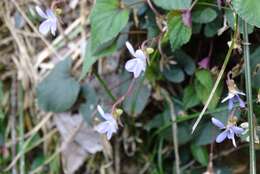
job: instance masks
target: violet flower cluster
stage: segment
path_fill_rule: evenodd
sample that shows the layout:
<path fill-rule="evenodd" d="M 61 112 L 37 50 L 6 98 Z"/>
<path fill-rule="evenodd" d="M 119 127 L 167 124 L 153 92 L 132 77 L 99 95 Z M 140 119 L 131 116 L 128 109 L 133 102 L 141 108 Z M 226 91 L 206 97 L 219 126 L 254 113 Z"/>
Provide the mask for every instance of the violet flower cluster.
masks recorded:
<path fill-rule="evenodd" d="M 233 112 L 231 112 L 231 114 L 229 117 L 227 125 L 225 126 L 222 122 L 215 118 L 214 117 L 211 119 L 212 123 L 220 129 L 224 131 L 219 134 L 216 139 L 216 142 L 219 143 L 223 142 L 226 139 L 231 139 L 234 146 L 235 147 L 237 147 L 235 139 L 235 136 L 237 136 L 241 135 L 244 131 L 244 129 L 240 127 L 236 126 L 237 118 L 233 116 Z M 227 81 L 227 84 L 229 92 L 228 91 L 228 96 L 223 99 L 222 102 L 222 103 L 228 100 L 228 109 L 231 110 L 233 109 L 234 105 L 235 102 L 239 102 L 241 108 L 244 108 L 245 106 L 245 102 L 241 99 L 239 95 L 246 95 L 238 89 L 234 81 L 235 80 L 233 80 L 229 78 Z"/>

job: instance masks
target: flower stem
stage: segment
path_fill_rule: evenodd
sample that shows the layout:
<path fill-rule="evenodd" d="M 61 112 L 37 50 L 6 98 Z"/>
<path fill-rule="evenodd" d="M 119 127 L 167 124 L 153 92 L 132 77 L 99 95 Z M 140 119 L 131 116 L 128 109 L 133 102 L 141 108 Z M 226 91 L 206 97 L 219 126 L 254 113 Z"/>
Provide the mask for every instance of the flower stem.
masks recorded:
<path fill-rule="evenodd" d="M 215 93 L 220 82 L 225 71 L 227 65 L 231 56 L 232 52 L 234 48 L 235 43 L 237 34 L 238 32 L 238 22 L 237 15 L 235 15 L 235 22 L 234 26 L 235 30 L 233 35 L 232 38 L 231 44 L 228 51 L 222 66 L 216 81 L 206 102 L 199 116 L 194 124 L 192 128 L 192 132 L 193 134 L 195 130 L 203 116 L 207 109 Z"/>
<path fill-rule="evenodd" d="M 112 108 L 112 112 L 110 113 L 114 113 L 117 106 L 122 103 L 125 99 L 126 97 L 130 95 L 133 89 L 135 81 L 135 78 L 133 78 L 128 88 L 127 92 L 118 99 L 116 101 L 113 105 Z"/>
<path fill-rule="evenodd" d="M 249 147 L 250 153 L 250 174 L 256 174 L 256 166 L 255 155 L 254 136 L 254 131 L 253 112 L 252 91 L 251 78 L 250 57 L 248 40 L 248 31 L 247 24 L 244 20 L 243 22 L 243 37 L 244 43 L 243 47 L 244 51 L 245 69 L 246 90 L 247 99 L 248 113 L 249 131 L 250 143 Z"/>
<path fill-rule="evenodd" d="M 94 74 L 97 79 L 101 85 L 102 85 L 106 92 L 113 101 L 116 101 L 116 97 L 114 96 L 109 88 L 106 83 L 100 76 L 97 72 L 94 71 Z"/>

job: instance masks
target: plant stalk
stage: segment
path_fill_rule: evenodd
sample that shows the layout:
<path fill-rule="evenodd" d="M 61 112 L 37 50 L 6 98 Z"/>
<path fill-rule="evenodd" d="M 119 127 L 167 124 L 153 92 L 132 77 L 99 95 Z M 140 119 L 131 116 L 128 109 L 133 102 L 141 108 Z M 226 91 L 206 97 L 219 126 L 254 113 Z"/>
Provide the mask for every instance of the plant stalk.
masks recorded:
<path fill-rule="evenodd" d="M 245 75 L 247 103 L 248 108 L 248 112 L 249 132 L 249 140 L 250 162 L 250 174 L 256 174 L 256 170 L 255 151 L 254 137 L 254 133 L 255 127 L 254 129 L 253 109 L 252 90 L 251 77 L 250 58 L 249 46 L 248 31 L 247 24 L 244 20 L 243 23 L 243 39 L 244 43 L 243 45 L 243 49 L 245 64 Z"/>
<path fill-rule="evenodd" d="M 21 85 L 19 82 L 18 96 L 18 100 L 19 116 L 19 135 L 21 138 L 19 145 L 19 148 L 21 152 L 20 165 L 20 174 L 24 174 L 25 172 L 25 155 L 24 151 L 25 149 L 23 148 L 24 144 L 24 121 L 23 104 L 23 90 Z"/>

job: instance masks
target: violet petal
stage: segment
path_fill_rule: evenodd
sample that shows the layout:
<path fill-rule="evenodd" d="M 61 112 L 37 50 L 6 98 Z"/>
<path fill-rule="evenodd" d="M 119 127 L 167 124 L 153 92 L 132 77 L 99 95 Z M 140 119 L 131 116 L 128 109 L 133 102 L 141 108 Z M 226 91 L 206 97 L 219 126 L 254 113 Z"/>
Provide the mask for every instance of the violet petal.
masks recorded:
<path fill-rule="evenodd" d="M 238 135 L 242 134 L 244 131 L 244 129 L 236 126 L 233 126 L 232 128 L 235 134 Z"/>
<path fill-rule="evenodd" d="M 223 142 L 225 138 L 226 138 L 228 134 L 228 130 L 226 130 L 224 131 L 217 136 L 216 141 L 218 143 L 219 143 Z"/>
<path fill-rule="evenodd" d="M 239 102 L 241 108 L 244 108 L 245 107 L 245 103 L 237 94 L 236 97 Z"/>
<path fill-rule="evenodd" d="M 219 120 L 213 117 L 211 119 L 213 124 L 218 127 L 218 128 L 223 129 L 225 128 L 224 124 Z"/>
<path fill-rule="evenodd" d="M 228 104 L 228 110 L 232 110 L 233 106 L 234 108 L 234 103 L 233 98 L 231 99 L 229 99 Z"/>

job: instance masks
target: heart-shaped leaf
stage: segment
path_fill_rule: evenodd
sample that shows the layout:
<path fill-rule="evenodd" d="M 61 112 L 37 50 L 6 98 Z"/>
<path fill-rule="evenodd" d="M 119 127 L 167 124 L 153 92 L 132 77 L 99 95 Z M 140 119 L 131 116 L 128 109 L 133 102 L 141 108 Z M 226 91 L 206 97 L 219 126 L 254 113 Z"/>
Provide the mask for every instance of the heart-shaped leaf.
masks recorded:
<path fill-rule="evenodd" d="M 210 94 L 213 87 L 213 78 L 211 74 L 208 70 L 200 70 L 195 73 L 196 78 L 195 81 L 195 90 L 198 97 L 201 101 L 205 104 Z M 220 84 L 215 93 L 210 103 L 208 108 L 210 109 L 214 109 L 217 105 L 220 99 L 220 97 L 222 90 L 222 84 Z"/>
<path fill-rule="evenodd" d="M 79 108 L 80 114 L 81 114 L 88 125 L 92 125 L 92 114 L 96 107 L 98 101 L 97 100 L 97 95 L 95 89 L 86 84 L 82 87 L 82 92 L 85 97 L 86 102 L 80 105 L 80 110 Z"/>
<path fill-rule="evenodd" d="M 180 82 L 184 81 L 185 77 L 185 75 L 182 69 L 179 67 L 175 65 L 171 65 L 173 66 L 170 66 L 170 68 L 165 68 L 163 72 L 163 74 L 167 80 L 168 80 L 175 83 L 182 83 Z"/>
<path fill-rule="evenodd" d="M 195 90 L 194 89 L 192 86 L 189 86 L 184 89 L 183 102 L 184 107 L 187 109 L 192 107 L 195 106 L 200 103 L 200 101 L 196 94 Z"/>
<path fill-rule="evenodd" d="M 68 58 L 58 63 L 50 73 L 37 87 L 37 95 L 38 103 L 41 108 L 46 111 L 57 112 L 62 112 L 66 111 L 72 107 L 72 106 L 76 101 L 79 93 L 80 87 L 79 83 L 70 75 L 70 69 L 72 61 L 72 60 Z"/>
<path fill-rule="evenodd" d="M 197 161 L 201 164 L 203 165 L 201 166 L 207 166 L 208 164 L 208 153 L 206 148 L 204 147 L 193 144 L 191 146 L 191 150 L 192 154 Z"/>
<path fill-rule="evenodd" d="M 121 3 L 117 0 L 98 0 L 95 5 L 91 13 L 90 21 L 91 25 L 91 33 L 92 49 L 92 53 L 96 53 L 99 48 L 100 47 L 104 48 L 107 47 L 103 45 L 105 45 L 109 46 L 111 42 L 127 24 L 128 22 L 129 15 L 129 11 L 120 7 Z"/>
<path fill-rule="evenodd" d="M 144 109 L 148 102 L 151 92 L 151 87 L 148 85 L 144 83 L 143 78 L 139 78 L 135 83 L 135 84 L 131 93 L 125 100 L 123 103 L 124 110 L 130 115 L 132 116 L 136 116 L 140 114 Z M 128 86 L 130 82 L 128 83 L 126 83 L 122 88 L 128 87 Z"/>
<path fill-rule="evenodd" d="M 254 26 L 260 27 L 260 9 L 259 11 L 260 5 L 259 0 L 231 0 L 232 4 L 235 10 L 241 18 L 245 20 L 248 23 Z"/>
<path fill-rule="evenodd" d="M 190 8 L 191 2 L 191 0 L 153 0 L 154 3 L 158 6 L 162 8 L 167 10 L 171 10 L 176 9 L 174 10 L 186 9 Z"/>
<path fill-rule="evenodd" d="M 182 18 L 181 13 L 176 12 L 173 12 L 169 13 L 167 22 L 168 24 L 169 37 L 172 50 L 174 51 L 179 48 L 190 40 L 192 32 L 191 28 L 185 25 L 183 22 Z"/>
<path fill-rule="evenodd" d="M 204 8 L 206 9 L 201 9 L 197 10 L 192 13 L 192 21 L 198 23 L 208 23 L 213 21 L 217 16 L 217 12 L 211 8 Z"/>

